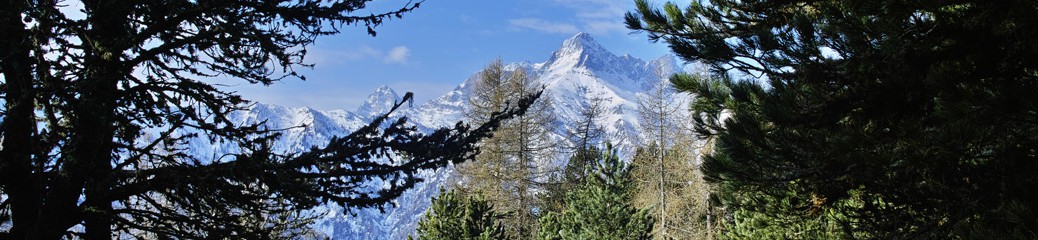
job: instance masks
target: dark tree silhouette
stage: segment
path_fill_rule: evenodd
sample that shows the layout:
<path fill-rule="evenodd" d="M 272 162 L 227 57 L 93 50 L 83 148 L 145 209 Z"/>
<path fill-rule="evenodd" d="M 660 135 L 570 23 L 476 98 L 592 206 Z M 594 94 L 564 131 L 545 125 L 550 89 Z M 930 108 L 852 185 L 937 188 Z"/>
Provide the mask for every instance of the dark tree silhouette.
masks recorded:
<path fill-rule="evenodd" d="M 694 121 L 700 136 L 715 139 L 714 151 L 703 159 L 706 178 L 718 184 L 725 207 L 788 221 L 832 222 L 847 235 L 832 238 L 921 239 L 1038 238 L 1038 176 L 1038 74 L 1038 2 L 1034 1 L 770 0 L 700 0 L 682 9 L 670 2 L 659 9 L 639 0 L 637 12 L 626 15 L 628 28 L 647 32 L 650 40 L 663 40 L 684 60 L 706 62 L 714 71 L 713 79 L 680 74 L 670 79 L 676 88 L 696 94 Z M 804 238 L 801 232 L 779 238 Z"/>
<path fill-rule="evenodd" d="M 389 120 L 386 113 L 353 133 L 302 153 L 275 154 L 270 146 L 279 131 L 265 129 L 261 124 L 243 125 L 229 121 L 228 114 L 248 107 L 248 101 L 211 83 L 214 77 L 234 78 L 254 84 L 269 84 L 284 79 L 304 78 L 294 68 L 312 66 L 302 62 L 307 48 L 319 36 L 335 34 L 349 25 L 365 26 L 372 37 L 376 26 L 418 8 L 421 2 L 406 3 L 399 9 L 380 14 L 353 14 L 367 6 L 368 0 L 332 1 L 259 1 L 115 0 L 82 2 L 82 17 L 65 15 L 59 1 L 0 1 L 0 69 L 2 73 L 2 148 L 0 158 L 0 226 L 11 226 L 0 233 L 3 239 L 54 239 L 71 235 L 87 239 L 109 239 L 120 233 L 147 238 L 278 238 L 267 216 L 282 216 L 331 201 L 351 208 L 381 207 L 420 180 L 414 172 L 472 159 L 477 141 L 488 136 L 502 120 L 523 112 L 538 95 L 534 94 L 492 116 L 485 124 L 472 127 L 462 123 L 424 135 L 406 124 L 406 119 Z M 186 140 L 199 139 L 239 146 L 233 153 L 204 160 L 186 153 Z M 365 182 L 382 180 L 390 187 L 365 187 Z M 411 99 L 408 94 L 394 109 Z"/>

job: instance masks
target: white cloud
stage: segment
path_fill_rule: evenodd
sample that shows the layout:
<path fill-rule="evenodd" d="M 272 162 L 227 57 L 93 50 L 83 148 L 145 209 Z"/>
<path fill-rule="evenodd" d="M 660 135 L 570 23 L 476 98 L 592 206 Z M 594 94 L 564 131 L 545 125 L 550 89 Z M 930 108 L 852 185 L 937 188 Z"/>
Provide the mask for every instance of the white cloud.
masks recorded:
<path fill-rule="evenodd" d="M 391 49 L 386 55 L 383 60 L 386 63 L 398 63 L 403 64 L 407 63 L 408 59 L 410 55 L 410 49 L 405 46 L 398 46 Z"/>
<path fill-rule="evenodd" d="M 514 27 L 527 29 L 550 33 L 571 34 L 579 32 L 578 28 L 572 24 L 552 22 L 546 20 L 533 18 L 523 18 L 519 19 L 513 19 L 509 21 L 510 25 Z"/>

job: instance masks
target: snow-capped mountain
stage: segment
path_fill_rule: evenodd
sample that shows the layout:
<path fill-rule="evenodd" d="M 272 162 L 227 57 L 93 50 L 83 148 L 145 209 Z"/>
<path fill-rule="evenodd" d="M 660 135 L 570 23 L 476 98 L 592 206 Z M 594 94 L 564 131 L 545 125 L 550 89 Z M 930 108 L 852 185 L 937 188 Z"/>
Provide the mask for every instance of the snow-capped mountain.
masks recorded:
<path fill-rule="evenodd" d="M 537 63 L 520 62 L 508 64 L 506 70 L 526 69 L 535 82 L 545 86 L 545 96 L 553 102 L 551 108 L 556 117 L 555 128 L 560 137 L 580 118 L 580 113 L 592 98 L 599 98 L 606 111 L 605 116 L 594 123 L 605 130 L 605 138 L 623 150 L 632 148 L 642 137 L 638 131 L 637 104 L 638 96 L 650 89 L 664 77 L 682 69 L 674 57 L 667 55 L 648 62 L 628 55 L 617 56 L 598 44 L 589 34 L 581 33 L 566 40 L 545 62 Z M 386 112 L 400 97 L 393 89 L 384 86 L 375 90 L 360 107 L 353 111 L 321 111 L 308 108 L 287 108 L 259 103 L 246 111 L 235 113 L 232 117 L 240 123 L 257 123 L 265 120 L 270 129 L 287 129 L 275 148 L 286 152 L 301 151 L 315 145 L 326 144 L 333 136 L 344 135 L 366 123 L 379 114 Z M 426 180 L 396 200 L 397 206 L 382 213 L 375 209 L 357 210 L 355 216 L 344 215 L 339 206 L 326 206 L 322 211 L 323 217 L 315 227 L 334 239 L 403 239 L 414 230 L 417 221 L 429 205 L 430 197 L 435 196 L 453 171 L 449 168 L 422 173 Z M 427 130 L 451 125 L 463 119 L 466 105 L 474 82 L 479 79 L 474 73 L 454 89 L 437 98 L 413 108 L 400 111 L 396 116 L 406 116 L 421 129 Z M 200 144 L 191 146 L 199 150 L 196 154 L 205 155 L 227 151 L 224 146 Z"/>
<path fill-rule="evenodd" d="M 383 85 L 376 89 L 375 92 L 369 95 L 364 103 L 353 113 L 358 116 L 366 120 L 369 120 L 384 113 L 389 111 L 394 106 L 395 102 L 400 100 L 400 96 L 391 88 Z"/>

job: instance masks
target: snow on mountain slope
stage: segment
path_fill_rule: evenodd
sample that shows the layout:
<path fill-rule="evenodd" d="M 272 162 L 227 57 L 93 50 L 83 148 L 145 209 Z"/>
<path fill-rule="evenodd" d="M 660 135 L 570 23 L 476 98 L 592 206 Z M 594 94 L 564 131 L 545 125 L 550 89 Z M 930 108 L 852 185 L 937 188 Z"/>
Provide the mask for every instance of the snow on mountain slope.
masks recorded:
<path fill-rule="evenodd" d="M 554 126 L 560 139 L 573 124 L 581 118 L 580 113 L 592 98 L 601 98 L 607 114 L 595 124 L 606 130 L 605 139 L 628 153 L 643 138 L 638 130 L 637 98 L 665 77 L 682 69 L 673 56 L 667 55 L 648 62 L 627 55 L 617 56 L 598 44 L 589 34 L 580 33 L 564 41 L 560 48 L 551 54 L 547 61 L 539 63 L 520 62 L 506 65 L 506 70 L 526 69 L 535 82 L 545 86 L 545 97 L 550 98 L 556 119 Z M 275 147 L 279 151 L 294 152 L 325 144 L 334 136 L 344 135 L 370 121 L 373 117 L 385 112 L 400 98 L 392 88 L 384 86 L 375 90 L 360 107 L 353 111 L 320 111 L 307 108 L 287 108 L 259 103 L 246 111 L 233 114 L 232 119 L 240 123 L 257 123 L 265 120 L 269 129 L 287 129 Z M 322 218 L 315 227 L 334 239 L 403 239 L 412 233 L 417 221 L 428 207 L 430 197 L 435 196 L 453 172 L 453 167 L 422 173 L 426 179 L 394 202 L 399 206 L 388 208 L 384 214 L 375 209 L 363 209 L 356 211 L 356 215 L 344 215 L 340 206 L 322 206 Z M 474 73 L 456 88 L 435 99 L 416 107 L 403 109 L 394 116 L 406 116 L 423 131 L 452 125 L 463 119 L 472 84 L 479 79 Z M 198 157 L 231 151 L 224 145 L 198 142 L 191 145 Z"/>
<path fill-rule="evenodd" d="M 356 115 L 369 120 L 384 113 L 389 111 L 396 102 L 400 100 L 400 96 L 390 87 L 383 85 L 376 89 L 374 93 L 370 94 L 366 100 L 354 113 Z"/>
<path fill-rule="evenodd" d="M 601 98 L 607 114 L 596 124 L 604 128 L 608 140 L 624 150 L 641 141 L 641 135 L 637 130 L 637 98 L 668 76 L 682 69 L 672 55 L 666 55 L 648 62 L 627 55 L 618 56 L 610 52 L 593 40 L 589 34 L 580 33 L 565 41 L 545 62 L 532 64 L 525 62 L 512 63 L 505 66 L 506 70 L 513 71 L 520 68 L 525 68 L 536 83 L 545 86 L 545 96 L 551 98 L 559 135 L 563 133 L 581 118 L 580 113 L 593 98 Z M 466 81 L 450 92 L 421 106 L 409 114 L 420 125 L 428 127 L 452 124 L 463 118 L 465 106 L 474 81 L 479 81 L 474 73 Z"/>

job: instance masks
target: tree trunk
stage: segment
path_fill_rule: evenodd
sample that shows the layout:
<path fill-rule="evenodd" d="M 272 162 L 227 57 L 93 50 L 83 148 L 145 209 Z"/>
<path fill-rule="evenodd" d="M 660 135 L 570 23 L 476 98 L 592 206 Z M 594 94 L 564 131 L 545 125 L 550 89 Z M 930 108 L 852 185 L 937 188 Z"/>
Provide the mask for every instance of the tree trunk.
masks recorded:
<path fill-rule="evenodd" d="M 528 140 L 525 134 L 525 127 L 526 123 L 524 114 L 518 117 L 519 136 L 518 143 L 519 148 L 518 155 L 519 167 L 518 171 L 522 171 L 517 180 L 519 202 L 519 208 L 521 212 L 519 215 L 520 230 L 519 235 L 520 239 L 531 239 L 528 234 L 531 230 L 529 228 L 531 223 L 528 218 L 529 210 L 526 200 L 527 189 L 526 182 L 526 178 L 530 175 L 527 168 L 528 165 L 526 153 L 527 153 L 526 147 L 528 143 Z"/>
<path fill-rule="evenodd" d="M 663 87 L 660 87 L 660 97 L 657 98 L 659 110 L 658 120 L 659 144 L 659 164 L 660 173 L 659 177 L 660 181 L 660 199 L 661 221 L 660 221 L 663 240 L 667 238 L 667 223 L 666 200 L 665 181 L 666 171 L 665 164 L 666 146 L 664 141 L 666 140 L 665 135 L 665 131 L 667 112 L 670 109 L 666 109 L 663 97 Z"/>
<path fill-rule="evenodd" d="M 123 53 L 127 46 L 129 31 L 125 22 L 129 12 L 128 5 L 117 1 L 101 1 L 95 2 L 87 1 L 84 6 L 93 12 L 89 20 L 93 25 L 90 31 L 95 38 L 84 65 L 87 71 L 80 93 L 80 100 L 75 106 L 76 115 L 73 119 L 73 126 L 79 134 L 73 137 L 72 145 L 78 171 L 84 173 L 83 177 L 85 200 L 82 204 L 84 226 L 86 231 L 85 239 L 112 239 L 112 201 L 108 195 L 112 186 L 106 180 L 113 170 L 112 157 L 114 146 L 116 85 L 132 69 L 125 69 L 123 61 Z"/>
<path fill-rule="evenodd" d="M 665 153 L 665 149 L 663 146 L 663 139 L 661 136 L 660 142 L 659 151 L 659 177 L 660 207 L 660 220 L 662 235 L 661 237 L 666 238 L 667 234 L 667 221 L 666 202 L 665 179 L 666 172 L 664 158 Z M 662 130 L 660 135 L 662 136 Z"/>
<path fill-rule="evenodd" d="M 27 6 L 22 1 L 4 1 L 0 7 L 0 42 L 4 44 L 0 48 L 0 62 L 6 83 L 5 90 L 5 106 L 7 111 L 0 127 L 3 137 L 3 145 L 0 154 L 0 180 L 11 204 L 12 227 L 8 237 L 12 239 L 26 239 L 38 235 L 41 226 L 39 212 L 42 207 L 40 182 L 33 171 L 32 151 L 34 147 L 32 137 L 35 128 L 34 115 L 34 92 L 31 66 L 32 62 L 30 52 L 31 46 L 30 37 L 22 20 L 21 14 Z"/>

